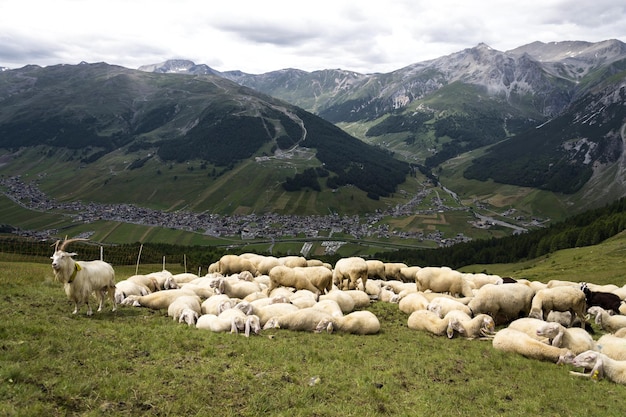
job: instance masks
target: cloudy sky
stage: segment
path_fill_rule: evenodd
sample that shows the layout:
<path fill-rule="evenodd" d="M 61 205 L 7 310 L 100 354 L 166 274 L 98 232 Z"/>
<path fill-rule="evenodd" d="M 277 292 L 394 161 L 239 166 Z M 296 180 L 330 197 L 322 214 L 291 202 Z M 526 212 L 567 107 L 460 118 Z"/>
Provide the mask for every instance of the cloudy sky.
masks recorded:
<path fill-rule="evenodd" d="M 18 68 L 28 64 L 46 65 L 103 62 L 134 68 L 175 58 L 183 58 L 223 71 L 236 69 L 255 74 L 286 68 L 296 68 L 308 71 L 337 68 L 365 73 L 392 71 L 411 64 L 450 54 L 483 42 L 495 49 L 505 51 L 537 40 L 544 42 L 571 40 L 599 41 L 616 38 L 626 43 L 626 2 L 622 0 L 475 0 L 377 0 L 230 0 L 223 1 L 201 0 L 0 0 L 0 66 Z"/>

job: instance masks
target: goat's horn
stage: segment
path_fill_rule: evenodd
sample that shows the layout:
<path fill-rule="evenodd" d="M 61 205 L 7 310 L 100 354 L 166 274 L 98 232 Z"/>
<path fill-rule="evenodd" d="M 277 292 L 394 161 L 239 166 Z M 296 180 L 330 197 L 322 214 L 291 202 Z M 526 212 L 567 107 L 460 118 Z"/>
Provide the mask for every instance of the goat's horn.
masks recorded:
<path fill-rule="evenodd" d="M 56 240 L 56 242 L 55 242 L 50 246 L 54 246 L 55 248 L 55 252 L 57 251 L 59 246 L 60 240 Z"/>
<path fill-rule="evenodd" d="M 74 238 L 72 239 L 66 239 L 62 242 L 60 247 L 59 250 L 65 250 L 67 246 L 68 245 L 73 242 L 80 241 L 86 241 L 89 239 L 81 238 Z"/>

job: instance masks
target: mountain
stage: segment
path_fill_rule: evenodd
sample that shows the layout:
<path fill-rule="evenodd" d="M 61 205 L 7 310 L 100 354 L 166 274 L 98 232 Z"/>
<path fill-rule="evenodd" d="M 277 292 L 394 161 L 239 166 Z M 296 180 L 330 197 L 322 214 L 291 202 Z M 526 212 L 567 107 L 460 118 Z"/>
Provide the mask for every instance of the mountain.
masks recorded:
<path fill-rule="evenodd" d="M 46 183 L 54 196 L 65 198 L 175 206 L 184 202 L 199 208 L 228 213 L 251 210 L 312 213 L 327 212 L 335 203 L 313 201 L 304 208 L 281 206 L 311 190 L 330 195 L 340 187 L 353 186 L 360 202 L 367 197 L 375 204 L 363 203 L 364 208 L 375 209 L 378 198 L 391 195 L 410 172 L 408 164 L 394 159 L 390 153 L 354 138 L 332 124 L 297 107 L 212 74 L 178 75 L 132 70 L 103 63 L 81 65 L 31 66 L 0 73 L 0 144 L 3 174 L 36 176 Z M 197 67 L 185 62 L 167 64 L 168 69 Z M 287 191 L 293 192 L 279 201 L 268 199 L 275 194 L 277 198 Z"/>
<path fill-rule="evenodd" d="M 384 147 L 431 170 L 438 170 L 443 163 L 466 152 L 500 143 L 468 167 L 465 178 L 485 181 L 489 178 L 501 183 L 538 188 L 566 194 L 581 192 L 591 178 L 612 167 L 621 172 L 618 164 L 624 152 L 620 129 L 625 121 L 622 96 L 613 94 L 621 89 L 626 75 L 626 44 L 615 39 L 599 42 L 570 41 L 546 43 L 536 42 L 503 52 L 482 44 L 439 58 L 414 64 L 386 74 L 362 74 L 340 70 L 305 71 L 288 69 L 258 75 L 225 72 L 221 75 L 243 85 L 290 102 L 317 114 L 367 142 Z M 626 188 L 621 186 L 605 195 L 598 189 L 596 202 L 626 193 Z"/>

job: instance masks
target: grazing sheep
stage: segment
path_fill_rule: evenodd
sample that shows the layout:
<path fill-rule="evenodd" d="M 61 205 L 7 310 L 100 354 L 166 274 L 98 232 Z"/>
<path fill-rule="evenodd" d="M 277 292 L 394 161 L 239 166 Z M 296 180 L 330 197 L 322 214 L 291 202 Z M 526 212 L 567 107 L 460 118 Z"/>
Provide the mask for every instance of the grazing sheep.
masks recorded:
<path fill-rule="evenodd" d="M 578 288 L 566 285 L 564 286 L 558 286 L 541 290 L 536 293 L 532 300 L 529 316 L 540 319 L 545 319 L 547 315 L 550 311 L 568 311 L 572 314 L 572 318 L 578 317 L 581 321 L 581 327 L 584 327 L 585 321 L 586 301 L 584 292 Z"/>
<path fill-rule="evenodd" d="M 534 291 L 529 287 L 523 284 L 515 283 L 514 284 L 498 285 L 488 284 L 478 289 L 473 298 L 469 301 L 468 306 L 474 316 L 481 313 L 488 314 L 494 318 L 496 325 L 504 324 L 523 316 L 527 316 L 530 310 L 532 299 L 534 295 Z"/>
<path fill-rule="evenodd" d="M 468 306 L 460 302 L 450 298 L 440 296 L 433 298 L 427 306 L 427 309 L 437 314 L 442 318 L 447 315 L 451 311 L 456 310 L 461 311 L 465 313 L 470 316 L 472 315 L 472 311 L 470 310 Z"/>
<path fill-rule="evenodd" d="M 257 270 L 253 263 L 248 259 L 239 255 L 227 254 L 228 255 L 223 255 L 217 263 L 215 270 L 210 272 L 216 272 L 224 276 L 227 276 L 240 273 L 243 271 L 250 271 L 253 275 L 257 275 Z"/>
<path fill-rule="evenodd" d="M 422 268 L 418 266 L 408 266 L 400 269 L 401 281 L 406 282 L 415 283 L 416 277 L 416 273 Z"/>
<path fill-rule="evenodd" d="M 155 310 L 168 309 L 169 305 L 178 297 L 188 295 L 196 295 L 193 291 L 182 289 L 172 289 L 159 291 L 143 296 L 137 296 L 133 295 L 129 296 L 124 300 L 123 304 L 138 307 L 146 307 Z"/>
<path fill-rule="evenodd" d="M 581 353 L 587 350 L 594 349 L 596 344 L 592 337 L 584 329 L 578 328 L 566 328 L 558 323 L 553 322 L 549 323 L 545 323 L 537 329 L 537 335 L 540 337 L 545 337 L 549 339 L 552 346 L 568 348 L 570 350 L 575 354 Z"/>
<path fill-rule="evenodd" d="M 401 268 L 406 268 L 409 266 L 404 263 L 396 263 L 388 262 L 384 263 L 384 267 L 385 279 L 389 280 L 390 279 L 403 281 L 403 276 L 401 272 Z"/>
<path fill-rule="evenodd" d="M 465 330 L 461 326 L 455 327 L 459 322 L 450 323 L 450 321 L 444 318 L 440 318 L 437 314 L 427 310 L 417 310 L 411 313 L 407 321 L 408 329 L 426 331 L 438 336 L 447 335 L 448 339 L 454 337 L 454 333 L 455 331 L 463 335 Z"/>
<path fill-rule="evenodd" d="M 278 258 L 271 256 L 265 256 L 263 260 L 260 261 L 257 265 L 257 273 L 263 275 L 269 275 L 269 273 L 272 268 L 281 264 L 280 260 Z"/>
<path fill-rule="evenodd" d="M 416 274 L 416 287 L 418 291 L 425 291 L 430 290 L 439 293 L 448 293 L 454 296 L 460 296 L 469 297 L 473 296 L 473 285 L 467 280 L 463 276 L 460 272 L 447 267 L 423 267 Z"/>
<path fill-rule="evenodd" d="M 350 257 L 346 258 L 342 258 L 337 261 L 333 270 L 333 283 L 340 289 L 358 289 L 358 280 L 361 279 L 362 290 L 365 291 L 368 277 L 368 266 L 365 260 L 359 257 Z"/>
<path fill-rule="evenodd" d="M 588 350 L 575 357 L 571 362 L 574 367 L 581 367 L 586 370 L 590 370 L 589 374 L 570 371 L 573 375 L 589 377 L 593 379 L 598 380 L 605 378 L 613 382 L 621 384 L 626 384 L 626 361 L 615 360 L 602 353 L 591 350 Z"/>
<path fill-rule="evenodd" d="M 68 298 L 74 303 L 74 309 L 73 314 L 76 314 L 82 304 L 86 304 L 87 308 L 87 315 L 93 314 L 89 299 L 94 292 L 99 303 L 98 311 L 102 310 L 105 294 L 107 294 L 113 306 L 112 311 L 116 311 L 115 286 L 115 274 L 112 266 L 106 262 L 98 260 L 92 261 L 76 261 L 72 258 L 78 254 L 64 251 L 71 242 L 87 240 L 85 239 L 70 239 L 64 241 L 59 245 L 59 241 L 56 242 L 55 251 L 51 257 L 52 261 L 52 268 L 56 279 L 64 284 L 64 289 Z"/>
<path fill-rule="evenodd" d="M 168 315 L 180 323 L 186 323 L 190 326 L 195 324 L 201 312 L 201 303 L 200 298 L 196 295 L 186 295 L 176 298 L 168 307 Z"/>
<path fill-rule="evenodd" d="M 479 337 L 491 338 L 495 333 L 495 323 L 492 317 L 486 314 L 479 314 L 473 318 L 463 311 L 457 310 L 453 310 L 445 315 L 444 319 L 448 320 L 451 327 L 464 329 L 464 331 L 459 333 L 464 335 L 465 338 L 470 339 L 481 338 Z"/>
<path fill-rule="evenodd" d="M 379 320 L 375 314 L 367 310 L 361 310 L 352 312 L 344 316 L 338 317 L 334 317 L 334 325 L 337 331 L 354 334 L 363 335 L 377 334 L 380 330 L 381 325 Z"/>
<path fill-rule="evenodd" d="M 325 267 L 298 268 L 280 265 L 270 269 L 270 284 L 268 288 L 268 295 L 274 289 L 281 286 L 290 287 L 300 290 L 304 289 L 310 291 L 318 296 L 322 292 L 310 281 L 308 272 L 305 270 L 312 269 L 321 268 L 329 272 Z"/>
<path fill-rule="evenodd" d="M 299 256 L 291 255 L 293 256 L 285 256 L 278 258 L 281 265 L 282 265 L 293 268 L 296 267 L 307 267 L 308 265 L 306 258 Z"/>
<path fill-rule="evenodd" d="M 588 309 L 589 314 L 595 317 L 595 323 L 600 326 L 604 330 L 613 333 L 617 331 L 622 328 L 626 327 L 626 316 L 621 315 L 617 315 L 611 316 L 607 311 L 602 308 L 597 306 L 593 306 Z"/>
<path fill-rule="evenodd" d="M 327 293 L 332 289 L 333 281 L 333 271 L 324 266 L 310 266 L 305 268 L 299 267 L 294 268 L 297 273 L 301 273 L 306 275 L 308 279 L 311 283 L 319 292 L 319 294 Z"/>
<path fill-rule="evenodd" d="M 325 331 L 331 334 L 334 328 L 332 316 L 326 312 L 312 308 L 305 308 L 293 312 L 269 319 L 263 327 L 263 329 L 272 329 L 270 328 L 286 329 L 298 331 L 311 331 L 318 333 Z"/>
<path fill-rule="evenodd" d="M 414 292 L 407 295 L 399 300 L 398 306 L 401 311 L 407 314 L 410 314 L 418 310 L 426 310 L 428 306 L 429 302 L 427 298 L 420 292 Z"/>
<path fill-rule="evenodd" d="M 386 279 L 385 274 L 385 270 L 384 263 L 379 260 L 365 260 L 368 268 L 368 280 L 374 279 L 378 279 L 382 280 Z"/>
<path fill-rule="evenodd" d="M 559 348 L 539 341 L 520 331 L 508 328 L 505 328 L 498 331 L 495 335 L 492 341 L 493 347 L 498 350 L 519 354 L 525 357 L 544 361 L 548 361 L 559 364 L 564 363 L 570 363 L 575 356 L 568 348 Z"/>
<path fill-rule="evenodd" d="M 626 360 L 626 339 L 615 334 L 608 333 L 600 337 L 595 344 L 595 347 L 590 350 L 595 350 L 604 354 L 615 360 Z"/>
<path fill-rule="evenodd" d="M 614 315 L 615 314 L 620 314 L 620 309 L 622 301 L 618 295 L 608 292 L 592 291 L 589 287 L 587 283 L 581 283 L 581 289 L 585 295 L 587 308 L 594 306 L 598 306 L 608 311 L 612 311 Z"/>

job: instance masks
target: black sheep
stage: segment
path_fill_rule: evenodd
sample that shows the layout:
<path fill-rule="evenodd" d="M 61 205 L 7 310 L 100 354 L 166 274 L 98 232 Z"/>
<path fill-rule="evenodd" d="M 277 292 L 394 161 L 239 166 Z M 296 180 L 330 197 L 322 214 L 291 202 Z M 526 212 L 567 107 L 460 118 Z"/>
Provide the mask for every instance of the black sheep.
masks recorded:
<path fill-rule="evenodd" d="M 594 306 L 598 306 L 608 311 L 613 311 L 614 314 L 620 314 L 619 309 L 622 301 L 620 297 L 615 294 L 606 292 L 594 292 L 589 289 L 585 282 L 581 284 L 581 289 L 584 293 L 586 298 L 587 308 Z"/>

